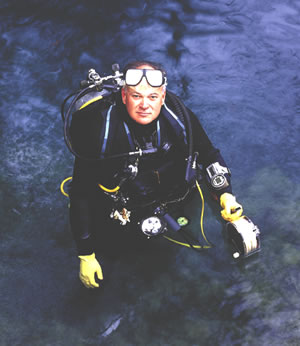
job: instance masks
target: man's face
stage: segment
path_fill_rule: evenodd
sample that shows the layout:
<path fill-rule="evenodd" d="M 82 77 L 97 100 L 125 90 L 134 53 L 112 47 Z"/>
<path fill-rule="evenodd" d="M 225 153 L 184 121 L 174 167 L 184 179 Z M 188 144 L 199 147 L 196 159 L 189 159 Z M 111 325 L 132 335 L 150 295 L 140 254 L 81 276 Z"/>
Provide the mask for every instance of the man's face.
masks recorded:
<path fill-rule="evenodd" d="M 164 86 L 158 87 L 153 87 L 148 84 L 146 79 L 144 76 L 141 81 L 138 85 L 134 86 L 126 86 L 125 90 L 122 88 L 122 99 L 124 104 L 125 104 L 130 117 L 138 123 L 143 125 L 147 125 L 157 118 L 160 112 L 162 106 L 164 102 L 166 92 Z M 147 65 L 139 66 L 139 69 L 154 69 Z"/>

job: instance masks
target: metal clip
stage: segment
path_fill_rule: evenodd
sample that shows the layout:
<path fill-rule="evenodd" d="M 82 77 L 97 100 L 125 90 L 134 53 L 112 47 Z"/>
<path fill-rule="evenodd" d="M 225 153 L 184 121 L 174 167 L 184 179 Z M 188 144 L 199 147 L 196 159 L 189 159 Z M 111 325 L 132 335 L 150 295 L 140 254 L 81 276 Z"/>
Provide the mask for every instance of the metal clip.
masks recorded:
<path fill-rule="evenodd" d="M 110 215 L 110 217 L 114 219 L 119 220 L 121 225 L 123 226 L 126 225 L 127 222 L 130 222 L 130 214 L 132 213 L 125 208 L 123 208 L 120 213 L 118 210 L 113 210 Z"/>

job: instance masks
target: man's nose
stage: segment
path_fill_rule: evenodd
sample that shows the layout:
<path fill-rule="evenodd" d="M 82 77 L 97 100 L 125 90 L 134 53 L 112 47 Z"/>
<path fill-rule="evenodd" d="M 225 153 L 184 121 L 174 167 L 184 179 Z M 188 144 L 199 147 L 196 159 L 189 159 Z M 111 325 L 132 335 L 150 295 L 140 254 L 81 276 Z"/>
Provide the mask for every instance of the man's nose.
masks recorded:
<path fill-rule="evenodd" d="M 146 98 L 142 98 L 140 105 L 142 108 L 147 108 L 149 106 L 148 103 L 147 99 Z"/>

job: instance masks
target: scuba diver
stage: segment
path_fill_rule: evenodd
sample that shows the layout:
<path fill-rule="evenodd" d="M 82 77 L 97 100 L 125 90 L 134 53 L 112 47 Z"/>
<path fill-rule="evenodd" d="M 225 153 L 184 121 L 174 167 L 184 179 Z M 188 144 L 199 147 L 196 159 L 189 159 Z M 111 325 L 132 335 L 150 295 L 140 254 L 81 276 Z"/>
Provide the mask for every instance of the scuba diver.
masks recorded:
<path fill-rule="evenodd" d="M 87 288 L 99 287 L 99 280 L 103 279 L 102 267 L 95 254 L 99 246 L 105 248 L 106 244 L 101 243 L 104 233 L 114 242 L 122 241 L 117 232 L 126 236 L 150 238 L 160 234 L 169 229 L 178 230 L 179 226 L 168 212 L 168 204 L 176 202 L 181 203 L 194 188 L 200 169 L 215 200 L 219 201 L 221 208 L 221 217 L 227 221 L 233 221 L 241 217 L 243 210 L 232 193 L 230 178 L 230 171 L 220 153 L 212 144 L 195 114 L 185 107 L 179 98 L 167 90 L 167 73 L 160 64 L 148 61 L 134 61 L 126 64 L 122 74 L 117 71 L 116 76 L 122 86 L 108 97 L 96 92 L 87 98 L 80 99 L 67 130 L 67 144 L 75 156 L 73 175 L 69 190 L 71 230 L 76 244 L 80 265 L 79 278 Z"/>

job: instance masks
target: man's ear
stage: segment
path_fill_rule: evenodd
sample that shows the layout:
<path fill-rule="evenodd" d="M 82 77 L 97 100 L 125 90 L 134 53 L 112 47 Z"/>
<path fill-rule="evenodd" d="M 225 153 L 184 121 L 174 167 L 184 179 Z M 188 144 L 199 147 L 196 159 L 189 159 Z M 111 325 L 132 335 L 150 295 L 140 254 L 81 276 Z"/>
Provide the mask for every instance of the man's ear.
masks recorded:
<path fill-rule="evenodd" d="M 121 94 L 123 103 L 126 104 L 126 94 L 124 86 L 121 90 Z"/>
<path fill-rule="evenodd" d="M 166 103 L 165 102 L 166 95 L 166 91 L 165 89 L 162 100 L 162 104 Z"/>

